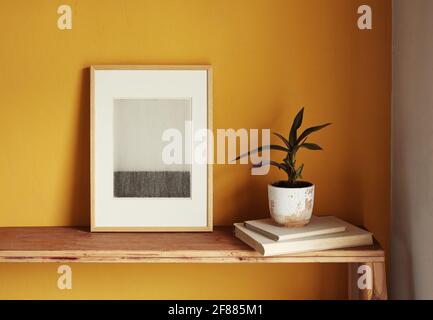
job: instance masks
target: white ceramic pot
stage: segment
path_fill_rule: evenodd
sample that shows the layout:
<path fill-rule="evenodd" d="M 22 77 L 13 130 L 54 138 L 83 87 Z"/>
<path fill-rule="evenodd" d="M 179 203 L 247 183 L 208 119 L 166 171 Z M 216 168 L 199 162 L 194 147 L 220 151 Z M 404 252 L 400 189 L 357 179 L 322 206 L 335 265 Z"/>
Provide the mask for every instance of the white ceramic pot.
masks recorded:
<path fill-rule="evenodd" d="M 312 215 L 314 202 L 314 185 L 308 185 L 304 187 L 294 188 L 277 187 L 273 185 L 268 185 L 268 189 L 269 207 L 271 216 L 276 223 L 288 227 L 300 227 L 309 223 Z"/>

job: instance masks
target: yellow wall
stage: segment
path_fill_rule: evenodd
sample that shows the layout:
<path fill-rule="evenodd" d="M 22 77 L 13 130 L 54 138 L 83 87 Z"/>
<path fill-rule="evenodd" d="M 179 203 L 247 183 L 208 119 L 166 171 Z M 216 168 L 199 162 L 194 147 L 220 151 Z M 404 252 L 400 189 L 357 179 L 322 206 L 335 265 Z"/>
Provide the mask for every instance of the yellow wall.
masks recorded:
<path fill-rule="evenodd" d="M 211 64 L 214 69 L 214 128 L 269 128 L 287 134 L 291 119 L 300 106 L 305 106 L 305 126 L 331 121 L 333 126 L 317 134 L 315 138 L 326 150 L 320 153 L 304 152 L 301 158 L 306 164 L 305 177 L 317 184 L 315 210 L 317 214 L 332 214 L 369 228 L 386 248 L 388 239 L 391 53 L 391 0 L 132 0 L 64 0 L 1 0 L 0 8 L 0 226 L 89 225 L 89 82 L 88 67 L 93 64 Z M 59 291 L 56 286 L 56 264 L 1 264 L 0 269 L 0 298 L 323 298 L 346 298 L 346 268 L 342 265 L 74 265 L 74 288 L 70 292 Z M 251 177 L 247 166 L 220 166 L 214 169 L 214 224 L 227 225 L 240 220 L 267 216 L 266 184 L 279 177 L 275 170 L 269 176 Z M 373 31 L 361 31 L 356 28 L 357 6 L 366 3 L 373 7 Z M 73 6 L 73 31 L 57 30 L 57 7 L 65 2 Z"/>

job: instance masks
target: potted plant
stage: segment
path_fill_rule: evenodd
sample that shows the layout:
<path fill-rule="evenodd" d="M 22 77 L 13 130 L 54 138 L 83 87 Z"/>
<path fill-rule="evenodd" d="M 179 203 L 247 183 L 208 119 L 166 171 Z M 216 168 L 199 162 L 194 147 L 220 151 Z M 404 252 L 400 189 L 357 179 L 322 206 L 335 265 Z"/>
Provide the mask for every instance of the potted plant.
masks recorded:
<path fill-rule="evenodd" d="M 282 162 L 270 161 L 264 163 L 252 164 L 254 168 L 270 165 L 284 171 L 287 175 L 287 180 L 278 181 L 268 185 L 268 191 L 269 207 L 271 216 L 276 223 L 288 227 L 300 227 L 309 223 L 312 214 L 314 201 L 314 184 L 306 181 L 302 181 L 302 173 L 304 168 L 304 164 L 297 166 L 296 161 L 297 152 L 301 149 L 316 150 L 323 150 L 320 146 L 314 143 L 307 142 L 308 137 L 313 133 L 330 125 L 330 123 L 312 127 L 306 129 L 298 136 L 297 131 L 301 126 L 303 119 L 304 108 L 302 108 L 295 117 L 290 131 L 288 139 L 278 133 L 272 133 L 284 142 L 284 146 L 278 145 L 266 145 L 250 151 L 237 157 L 236 161 L 251 154 L 260 152 L 263 150 L 277 150 L 287 153 Z"/>

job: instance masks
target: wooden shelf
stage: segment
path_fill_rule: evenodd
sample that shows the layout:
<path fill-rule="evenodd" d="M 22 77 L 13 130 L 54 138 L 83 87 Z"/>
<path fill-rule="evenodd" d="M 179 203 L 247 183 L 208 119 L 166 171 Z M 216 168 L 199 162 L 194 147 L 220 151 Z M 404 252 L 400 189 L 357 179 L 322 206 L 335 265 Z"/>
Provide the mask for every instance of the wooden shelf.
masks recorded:
<path fill-rule="evenodd" d="M 328 263 L 363 263 L 384 262 L 384 252 L 378 244 L 366 247 L 353 248 L 268 257 L 264 257 L 234 237 L 232 227 L 216 227 L 213 233 L 90 233 L 88 228 L 72 227 L 11 227 L 9 228 L 0 228 L 0 262 L 75 262 L 98 263 L 315 263 L 319 262 Z"/>

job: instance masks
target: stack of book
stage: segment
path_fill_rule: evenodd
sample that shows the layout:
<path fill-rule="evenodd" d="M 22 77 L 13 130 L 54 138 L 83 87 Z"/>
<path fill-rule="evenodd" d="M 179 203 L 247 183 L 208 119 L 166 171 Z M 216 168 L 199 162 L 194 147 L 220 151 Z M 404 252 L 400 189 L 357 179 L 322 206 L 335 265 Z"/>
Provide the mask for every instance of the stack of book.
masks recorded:
<path fill-rule="evenodd" d="M 234 224 L 235 236 L 265 256 L 308 252 L 360 246 L 370 245 L 373 244 L 373 237 L 372 233 L 357 227 L 333 216 L 321 217 L 313 216 L 309 224 L 300 228 L 290 228 L 279 226 L 271 219 L 267 219 L 253 220 Z"/>

